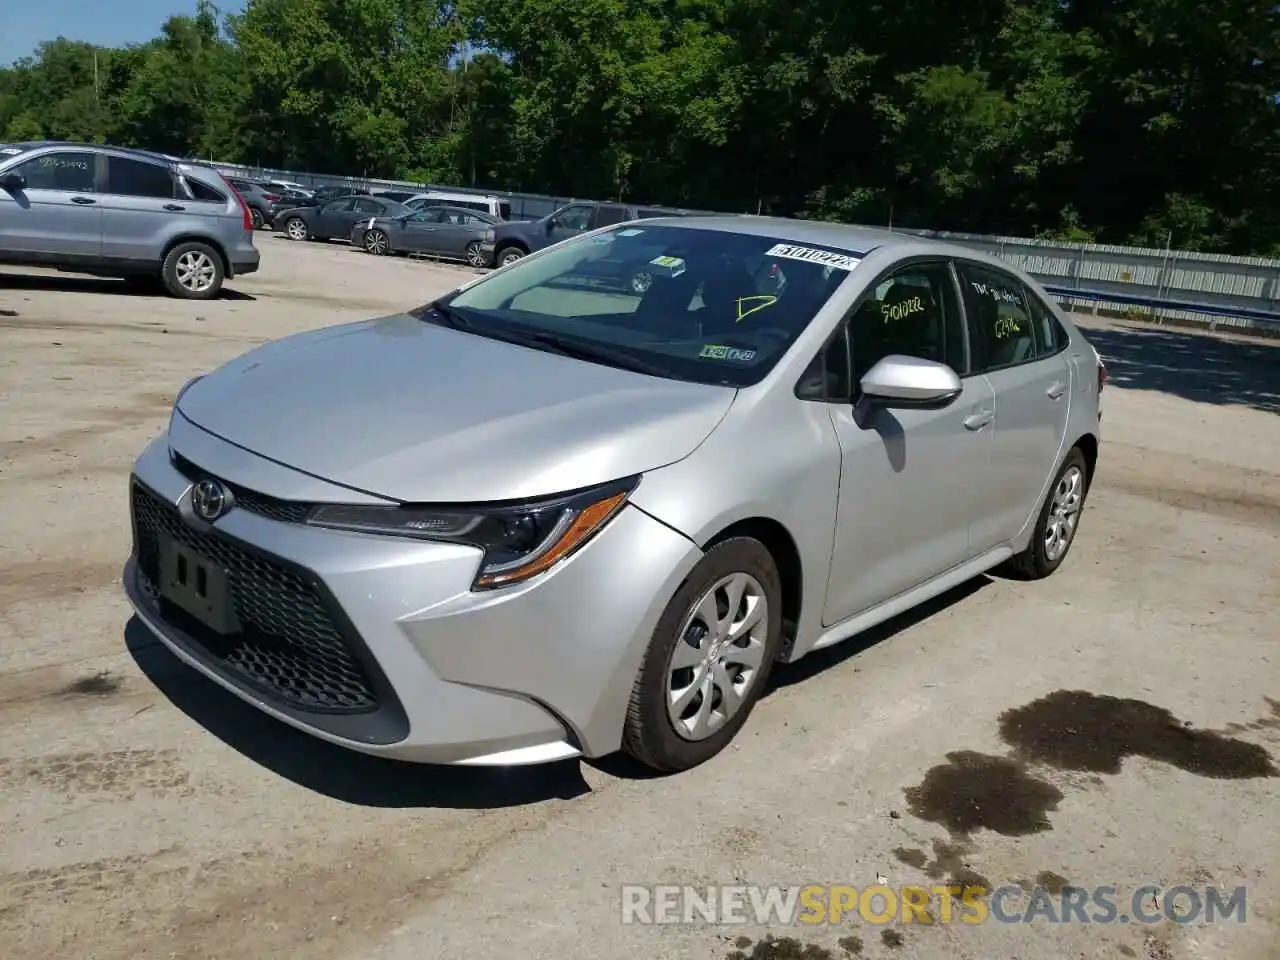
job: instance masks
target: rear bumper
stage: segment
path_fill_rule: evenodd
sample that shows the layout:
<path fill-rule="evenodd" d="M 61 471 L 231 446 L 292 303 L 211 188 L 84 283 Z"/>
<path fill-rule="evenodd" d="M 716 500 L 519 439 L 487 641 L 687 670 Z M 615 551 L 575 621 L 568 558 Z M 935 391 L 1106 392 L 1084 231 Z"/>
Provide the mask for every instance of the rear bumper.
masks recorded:
<path fill-rule="evenodd" d="M 260 252 L 254 247 L 250 246 L 246 249 L 239 248 L 229 252 L 228 276 L 233 277 L 257 272 L 260 265 Z"/>
<path fill-rule="evenodd" d="M 481 242 L 479 249 L 482 261 L 485 265 L 491 267 L 495 265 L 496 243 L 491 241 Z"/>

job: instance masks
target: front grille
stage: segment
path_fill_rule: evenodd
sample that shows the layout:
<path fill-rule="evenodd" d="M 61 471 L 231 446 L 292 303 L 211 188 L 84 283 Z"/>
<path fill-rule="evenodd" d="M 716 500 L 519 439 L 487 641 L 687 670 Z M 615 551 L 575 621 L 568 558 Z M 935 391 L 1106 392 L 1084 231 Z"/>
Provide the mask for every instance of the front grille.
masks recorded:
<path fill-rule="evenodd" d="M 286 523 L 301 523 L 305 521 L 313 504 L 274 498 L 223 480 L 204 471 L 179 454 L 174 453 L 172 457 L 174 465 L 188 479 L 194 482 L 205 478 L 216 479 L 231 492 L 235 506 L 268 519 Z"/>
<path fill-rule="evenodd" d="M 359 713 L 379 708 L 371 681 L 349 646 L 316 587 L 297 571 L 265 556 L 235 546 L 217 534 L 195 531 L 184 522 L 177 510 L 135 483 L 131 492 L 138 567 L 144 580 L 143 587 L 149 596 L 159 597 L 160 534 L 170 536 L 226 571 L 234 609 L 243 631 L 230 637 L 220 636 L 174 605 L 158 599 L 158 608 L 164 617 L 201 645 L 205 652 L 227 669 L 300 709 L 324 712 Z"/>

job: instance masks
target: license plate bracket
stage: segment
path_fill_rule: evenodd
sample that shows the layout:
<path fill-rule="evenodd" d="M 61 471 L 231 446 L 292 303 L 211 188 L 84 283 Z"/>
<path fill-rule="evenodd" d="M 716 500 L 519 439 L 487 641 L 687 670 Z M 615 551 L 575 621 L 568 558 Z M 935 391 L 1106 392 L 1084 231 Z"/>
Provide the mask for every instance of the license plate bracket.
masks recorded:
<path fill-rule="evenodd" d="M 160 572 L 160 592 L 162 597 L 189 614 L 218 634 L 227 635 L 239 633 L 240 625 L 236 616 L 226 571 L 198 552 L 173 538 L 161 536 L 159 546 Z"/>

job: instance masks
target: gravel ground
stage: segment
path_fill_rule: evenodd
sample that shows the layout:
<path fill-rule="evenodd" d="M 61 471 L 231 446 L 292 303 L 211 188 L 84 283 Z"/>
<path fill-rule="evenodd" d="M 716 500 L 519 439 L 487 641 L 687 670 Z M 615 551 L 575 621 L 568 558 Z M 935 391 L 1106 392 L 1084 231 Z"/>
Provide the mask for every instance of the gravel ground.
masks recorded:
<path fill-rule="evenodd" d="M 418 960 L 423 957 L 618 960 L 639 958 L 1052 957 L 1261 960 L 1280 956 L 1279 865 L 1273 756 L 1280 741 L 1280 680 L 1275 609 L 1280 598 L 1280 347 L 1111 324 L 1090 331 L 1112 366 L 1099 475 L 1072 557 L 1055 577 L 1032 585 L 985 577 L 865 637 L 782 670 L 735 747 L 708 765 L 676 778 L 650 779 L 619 759 L 502 772 L 402 766 L 344 753 L 269 721 L 182 666 L 131 618 L 118 581 L 129 546 L 126 482 L 131 459 L 163 428 L 173 394 L 186 379 L 270 338 L 412 306 L 471 276 L 460 268 L 369 257 L 340 245 L 295 244 L 264 234 L 262 269 L 207 305 L 126 293 L 114 282 L 0 271 L 0 956 L 7 960 L 183 958 Z M 1117 886 L 1121 914 L 1140 885 L 1247 888 L 1246 923 L 945 923 L 937 900 L 928 923 L 876 925 L 852 915 L 837 925 L 623 925 L 622 885 L 936 885 L 950 882 L 1047 888 Z"/>

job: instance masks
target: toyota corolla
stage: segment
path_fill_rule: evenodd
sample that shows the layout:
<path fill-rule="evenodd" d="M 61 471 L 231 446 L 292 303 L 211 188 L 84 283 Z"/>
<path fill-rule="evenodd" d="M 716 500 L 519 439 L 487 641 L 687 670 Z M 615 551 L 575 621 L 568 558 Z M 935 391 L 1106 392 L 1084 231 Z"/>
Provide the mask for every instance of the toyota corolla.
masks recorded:
<path fill-rule="evenodd" d="M 748 217 L 706 217 L 627 222 L 574 238 L 516 262 L 407 313 L 307 332 L 259 347 L 182 387 L 167 429 L 137 459 L 130 487 L 134 547 L 123 580 L 137 614 L 184 662 L 276 719 L 353 750 L 413 761 L 504 766 L 626 751 L 660 771 L 684 770 L 717 754 L 739 731 L 766 687 L 772 665 L 830 646 L 995 566 L 1035 579 L 1055 572 L 1073 543 L 1099 452 L 1103 364 L 1095 350 L 1032 278 L 1001 260 L 932 241 L 849 226 Z"/>

